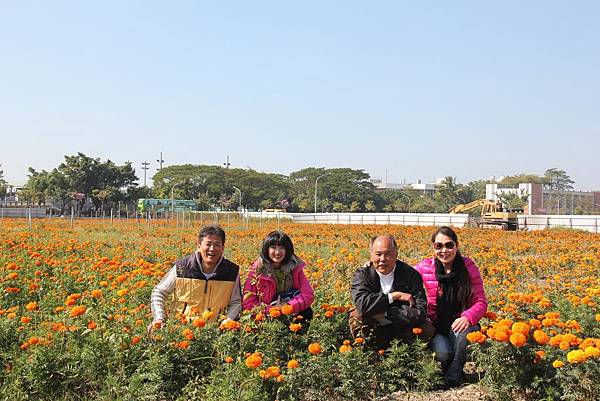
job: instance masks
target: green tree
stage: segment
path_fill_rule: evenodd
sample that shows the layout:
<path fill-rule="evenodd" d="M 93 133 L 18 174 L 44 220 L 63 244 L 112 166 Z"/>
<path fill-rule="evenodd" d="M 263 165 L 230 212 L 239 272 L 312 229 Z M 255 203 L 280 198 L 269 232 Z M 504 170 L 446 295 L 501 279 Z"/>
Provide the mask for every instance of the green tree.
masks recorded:
<path fill-rule="evenodd" d="M 4 178 L 3 173 L 4 175 L 3 170 L 0 169 L 0 198 L 3 199 L 5 198 L 7 191 L 7 183 Z M 0 166 L 1 168 L 1 163 Z"/>
<path fill-rule="evenodd" d="M 538 175 L 525 173 L 521 173 L 513 176 L 508 176 L 503 178 L 499 183 L 505 186 L 509 186 L 513 187 L 517 186 L 522 183 L 540 183 L 544 184 L 546 182 L 546 178 Z"/>
<path fill-rule="evenodd" d="M 468 189 L 462 184 L 458 184 L 455 177 L 447 176 L 440 184 L 436 185 L 436 193 L 434 194 L 433 199 L 436 205 L 436 211 L 443 213 L 446 212 L 456 205 L 461 204 L 468 203 L 472 197 Z"/>
<path fill-rule="evenodd" d="M 523 193 L 519 194 L 513 193 L 501 193 L 496 195 L 499 200 L 507 211 L 516 211 L 523 210 L 528 203 L 529 195 Z"/>
<path fill-rule="evenodd" d="M 561 206 L 564 208 L 562 204 L 563 192 L 568 191 L 573 189 L 573 184 L 575 183 L 565 171 L 556 168 L 546 169 L 544 176 L 545 180 L 545 187 L 551 191 L 550 198 L 547 203 L 549 211 L 554 209 L 556 214 L 561 214 Z"/>
<path fill-rule="evenodd" d="M 324 176 L 319 179 L 317 187 L 318 194 L 318 211 L 332 211 L 334 203 L 340 203 L 344 205 L 344 210 L 350 210 L 354 201 L 361 205 L 366 205 L 366 202 L 371 201 L 375 205 L 381 203 L 375 192 L 375 187 L 369 181 L 370 176 L 362 170 L 355 170 L 348 168 L 339 168 L 329 169 L 309 167 L 290 174 L 290 179 L 292 187 L 293 200 L 293 204 L 298 207 L 299 211 L 310 211 L 314 210 L 314 189 L 315 181 L 320 176 Z M 313 199 L 312 203 L 309 208 L 300 209 L 301 201 L 304 206 L 309 206 L 308 199 Z M 364 206 L 357 211 L 366 211 Z"/>

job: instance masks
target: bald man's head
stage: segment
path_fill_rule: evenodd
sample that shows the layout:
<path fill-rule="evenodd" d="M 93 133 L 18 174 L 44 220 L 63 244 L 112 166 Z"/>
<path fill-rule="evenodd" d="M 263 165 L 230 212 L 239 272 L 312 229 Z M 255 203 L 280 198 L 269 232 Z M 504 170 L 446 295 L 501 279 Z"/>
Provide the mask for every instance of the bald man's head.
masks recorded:
<path fill-rule="evenodd" d="M 396 262 L 398 253 L 397 244 L 393 236 L 387 235 L 377 236 L 372 238 L 370 244 L 370 259 L 377 271 L 382 274 L 389 274 L 394 269 Z"/>

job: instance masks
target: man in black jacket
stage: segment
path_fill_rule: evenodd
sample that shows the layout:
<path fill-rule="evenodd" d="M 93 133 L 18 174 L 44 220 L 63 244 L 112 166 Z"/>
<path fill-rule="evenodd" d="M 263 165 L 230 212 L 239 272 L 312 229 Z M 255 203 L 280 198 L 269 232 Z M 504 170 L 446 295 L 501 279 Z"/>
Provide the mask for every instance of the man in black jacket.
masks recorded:
<path fill-rule="evenodd" d="M 354 273 L 351 292 L 355 308 L 350 317 L 350 328 L 354 337 L 361 337 L 370 336 L 375 345 L 380 348 L 387 348 L 392 340 L 396 338 L 405 342 L 411 342 L 417 336 L 424 341 L 428 341 L 434 335 L 434 327 L 426 318 L 426 310 L 427 300 L 421 276 L 418 272 L 404 262 L 397 260 L 398 252 L 396 241 L 392 236 L 378 236 L 371 239 L 370 244 L 370 261 Z"/>

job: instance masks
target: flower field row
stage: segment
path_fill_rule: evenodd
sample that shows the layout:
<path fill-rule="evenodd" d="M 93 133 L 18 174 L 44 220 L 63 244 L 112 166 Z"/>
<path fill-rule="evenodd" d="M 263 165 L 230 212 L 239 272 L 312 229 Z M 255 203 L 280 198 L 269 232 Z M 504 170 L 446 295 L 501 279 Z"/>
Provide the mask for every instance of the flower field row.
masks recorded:
<path fill-rule="evenodd" d="M 347 310 L 351 307 L 349 291 L 351 274 L 368 256 L 368 240 L 373 234 L 390 233 L 398 238 L 399 258 L 412 265 L 431 254 L 428 240 L 432 227 L 301 225 L 282 223 L 281 228 L 291 236 L 298 255 L 307 262 L 307 276 L 315 288 L 315 316 L 304 335 L 303 324 L 284 310 L 272 310 L 272 315 L 243 315 L 239 322 L 207 323 L 208 317 L 190 322 L 172 318 L 165 328 L 148 335 L 145 328 L 150 321 L 149 300 L 151 289 L 178 258 L 193 251 L 198 228 L 179 228 L 167 223 L 142 224 L 129 221 L 77 221 L 73 227 L 61 220 L 35 220 L 31 229 L 21 219 L 0 221 L 0 394 L 2 398 L 71 400 L 84 396 L 91 399 L 215 399 L 264 400 L 367 399 L 401 389 L 431 390 L 439 383 L 438 369 L 429 351 L 418 342 L 410 346 L 399 344 L 386 351 L 366 349 L 363 339 L 351 340 L 347 325 Z M 481 269 L 490 306 L 480 332 L 469 335 L 471 355 L 485 370 L 482 382 L 496 399 L 518 396 L 549 399 L 586 399 L 600 392 L 600 236 L 571 230 L 551 230 L 531 232 L 508 232 L 459 229 L 461 252 L 475 260 Z M 225 255 L 242 267 L 242 280 L 265 235 L 275 227 L 273 223 L 241 225 L 234 222 L 228 228 Z"/>

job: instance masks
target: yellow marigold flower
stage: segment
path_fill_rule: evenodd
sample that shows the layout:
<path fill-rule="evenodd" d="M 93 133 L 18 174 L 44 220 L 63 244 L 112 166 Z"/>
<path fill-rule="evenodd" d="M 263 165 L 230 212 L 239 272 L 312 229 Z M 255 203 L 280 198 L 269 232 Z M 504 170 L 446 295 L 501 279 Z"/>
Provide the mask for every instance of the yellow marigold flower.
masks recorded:
<path fill-rule="evenodd" d="M 32 302 L 27 303 L 25 307 L 28 311 L 33 311 L 38 309 L 39 307 L 37 302 L 36 301 L 32 301 Z"/>
<path fill-rule="evenodd" d="M 350 345 L 346 345 L 344 344 L 339 348 L 339 352 L 342 353 L 348 352 L 352 351 L 352 347 Z"/>
<path fill-rule="evenodd" d="M 214 312 L 212 311 L 204 311 L 202 314 L 202 318 L 205 320 L 209 320 L 214 317 Z"/>
<path fill-rule="evenodd" d="M 571 350 L 567 355 L 567 359 L 569 363 L 574 364 L 585 362 L 588 358 L 588 357 L 585 352 L 579 349 L 575 350 Z"/>
<path fill-rule="evenodd" d="M 287 366 L 288 369 L 294 369 L 299 367 L 299 362 L 295 359 L 290 359 L 292 360 L 288 361 Z"/>
<path fill-rule="evenodd" d="M 596 358 L 594 359 L 600 358 L 600 348 L 589 346 L 584 349 L 584 352 L 588 358 Z"/>
<path fill-rule="evenodd" d="M 558 369 L 559 368 L 563 367 L 564 366 L 564 362 L 563 362 L 559 360 L 554 360 L 556 361 L 553 361 L 552 365 L 553 367 Z"/>

